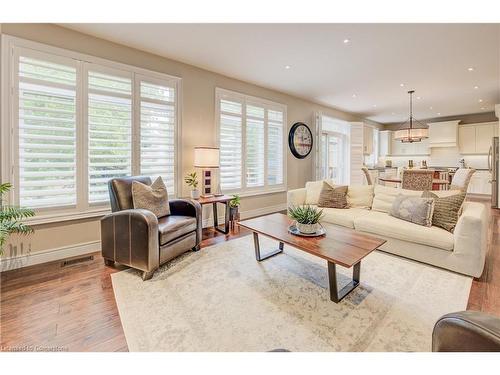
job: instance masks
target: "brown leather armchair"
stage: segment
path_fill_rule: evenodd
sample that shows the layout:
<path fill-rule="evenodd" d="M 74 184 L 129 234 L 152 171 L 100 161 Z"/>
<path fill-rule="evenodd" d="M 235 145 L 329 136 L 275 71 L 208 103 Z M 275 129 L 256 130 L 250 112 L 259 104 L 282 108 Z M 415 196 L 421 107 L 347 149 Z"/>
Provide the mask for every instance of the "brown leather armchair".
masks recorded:
<path fill-rule="evenodd" d="M 151 211 L 143 209 L 134 209 L 132 201 L 132 181 L 138 181 L 148 185 L 152 183 L 150 178 L 137 176 L 111 179 L 108 184 L 112 213 L 101 219 L 101 238 L 102 254 L 106 265 L 111 266 L 116 262 L 143 271 L 142 276 L 143 280 L 149 280 L 160 265 L 190 250 L 198 251 L 202 236 L 201 205 L 196 201 L 181 199 L 169 199 L 170 215 L 158 219 Z"/>
<path fill-rule="evenodd" d="M 475 311 L 464 311 L 444 315 L 435 324 L 432 336 L 432 352 L 500 352 L 500 318 Z"/>

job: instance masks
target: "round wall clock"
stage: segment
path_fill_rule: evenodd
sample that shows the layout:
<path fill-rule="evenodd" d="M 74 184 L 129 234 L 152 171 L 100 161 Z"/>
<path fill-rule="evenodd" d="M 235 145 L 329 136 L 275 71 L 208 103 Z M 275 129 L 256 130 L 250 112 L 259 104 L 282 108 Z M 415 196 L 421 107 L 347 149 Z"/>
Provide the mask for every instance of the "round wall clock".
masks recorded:
<path fill-rule="evenodd" d="M 290 149 L 293 155 L 297 158 L 302 159 L 309 155 L 312 149 L 313 143 L 313 138 L 312 133 L 308 126 L 301 122 L 297 122 L 290 129 L 288 141 Z"/>

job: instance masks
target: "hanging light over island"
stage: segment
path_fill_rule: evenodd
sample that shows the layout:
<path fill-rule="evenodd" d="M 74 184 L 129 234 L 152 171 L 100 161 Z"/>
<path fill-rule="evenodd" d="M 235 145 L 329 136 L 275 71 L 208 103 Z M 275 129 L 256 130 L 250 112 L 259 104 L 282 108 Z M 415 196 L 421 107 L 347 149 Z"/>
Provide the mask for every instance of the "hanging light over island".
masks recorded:
<path fill-rule="evenodd" d="M 399 125 L 395 131 L 394 136 L 395 139 L 400 141 L 403 143 L 410 143 L 419 142 L 424 139 L 428 138 L 428 125 L 416 120 L 413 116 L 412 97 L 415 90 L 409 90 L 408 93 L 410 97 L 409 108 L 409 119 L 403 123 Z"/>

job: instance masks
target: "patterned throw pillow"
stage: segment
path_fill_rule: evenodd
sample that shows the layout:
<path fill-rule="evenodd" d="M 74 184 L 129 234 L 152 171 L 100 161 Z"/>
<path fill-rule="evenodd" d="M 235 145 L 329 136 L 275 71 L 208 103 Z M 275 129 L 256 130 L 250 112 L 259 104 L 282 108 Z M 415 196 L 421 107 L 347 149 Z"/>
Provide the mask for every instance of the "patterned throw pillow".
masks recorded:
<path fill-rule="evenodd" d="M 347 196 L 348 186 L 339 186 L 335 187 L 323 180 L 323 184 L 318 203 L 318 207 L 335 208 L 344 209 L 348 208 Z"/>
<path fill-rule="evenodd" d="M 434 206 L 434 198 L 426 198 L 410 196 L 406 196 L 401 194 L 395 198 L 390 211 L 389 214 L 394 217 L 420 225 L 429 227 L 432 226 L 432 221 Z"/>
<path fill-rule="evenodd" d="M 465 192 L 445 197 L 441 197 L 429 191 L 424 191 L 421 197 L 433 198 L 435 202 L 434 207 L 434 213 L 432 219 L 432 224 L 442 228 L 450 232 L 453 232 L 459 218 L 462 205 L 465 199 L 466 194 Z"/>
<path fill-rule="evenodd" d="M 134 208 L 139 209 L 146 209 L 154 213 L 158 218 L 170 215 L 170 210 L 168 200 L 168 195 L 166 187 L 161 177 L 158 177 L 151 186 L 146 185 L 137 181 L 133 181 L 132 186 L 132 199 Z"/>

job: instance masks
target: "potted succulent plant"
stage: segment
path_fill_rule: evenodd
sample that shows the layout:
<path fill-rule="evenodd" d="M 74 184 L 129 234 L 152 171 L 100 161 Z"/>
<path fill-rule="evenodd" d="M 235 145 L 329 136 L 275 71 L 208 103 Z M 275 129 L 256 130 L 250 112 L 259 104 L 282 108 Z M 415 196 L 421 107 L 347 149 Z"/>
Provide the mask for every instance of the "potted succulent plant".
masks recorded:
<path fill-rule="evenodd" d="M 229 203 L 230 209 L 230 219 L 231 221 L 238 220 L 239 218 L 239 208 L 241 201 L 241 197 L 238 195 L 233 195 L 233 197 L 230 201 Z"/>
<path fill-rule="evenodd" d="M 3 246 L 7 240 L 7 239 L 10 234 L 15 233 L 26 235 L 32 233 L 33 229 L 29 226 L 21 222 L 23 219 L 31 217 L 35 215 L 34 211 L 30 209 L 16 206 L 4 205 L 2 199 L 2 195 L 8 192 L 11 187 L 11 183 L 1 183 L 0 186 L 0 255 L 3 255 Z"/>
<path fill-rule="evenodd" d="M 186 175 L 184 179 L 184 180 L 187 184 L 189 186 L 192 188 L 191 193 L 191 198 L 194 199 L 199 199 L 200 197 L 200 193 L 198 189 L 197 190 L 198 183 L 196 171 Z"/>
<path fill-rule="evenodd" d="M 296 226 L 298 230 L 302 233 L 307 234 L 313 234 L 317 232 L 320 228 L 320 221 L 323 216 L 323 211 L 309 205 L 304 206 L 290 207 L 288 209 L 288 215 L 296 221 Z"/>

